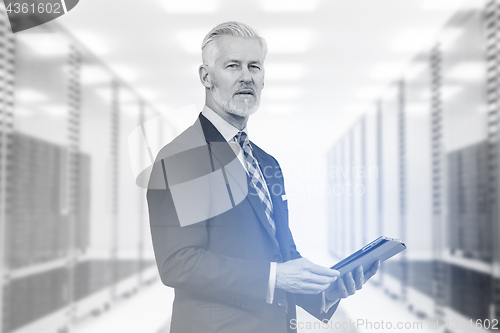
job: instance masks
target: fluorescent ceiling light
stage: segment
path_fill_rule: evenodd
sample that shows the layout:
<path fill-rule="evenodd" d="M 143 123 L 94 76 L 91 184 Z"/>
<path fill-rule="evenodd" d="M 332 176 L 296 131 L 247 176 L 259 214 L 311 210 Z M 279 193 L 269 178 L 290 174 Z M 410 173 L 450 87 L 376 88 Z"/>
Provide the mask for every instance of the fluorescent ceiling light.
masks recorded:
<path fill-rule="evenodd" d="M 140 96 L 146 101 L 150 101 L 149 102 L 156 100 L 160 97 L 160 94 L 155 90 L 148 88 L 138 88 L 137 91 Z"/>
<path fill-rule="evenodd" d="M 382 64 L 375 67 L 373 69 L 370 73 L 370 77 L 373 79 L 380 80 L 391 80 L 395 79 L 401 74 L 403 65 L 399 64 L 393 63 L 390 63 L 386 64 Z"/>
<path fill-rule="evenodd" d="M 465 62 L 460 64 L 459 64 L 452 68 L 447 76 L 450 79 L 458 80 L 463 81 L 473 81 L 484 80 L 486 76 L 486 70 L 484 62 Z"/>
<path fill-rule="evenodd" d="M 360 103 L 356 104 L 353 104 L 347 105 L 341 109 L 348 113 L 363 113 L 368 112 L 373 109 L 373 104 L 369 103 Z"/>
<path fill-rule="evenodd" d="M 84 85 L 90 85 L 107 83 L 111 82 L 112 78 L 108 71 L 106 71 L 103 67 L 96 65 L 83 65 L 81 71 L 81 83 Z"/>
<path fill-rule="evenodd" d="M 460 86 L 444 86 L 441 90 L 441 94 L 443 101 L 445 101 L 451 99 L 461 92 L 463 88 Z"/>
<path fill-rule="evenodd" d="M 318 0 L 261 0 L 260 2 L 262 7 L 264 11 L 269 12 L 310 12 L 314 11 L 318 8 L 319 2 Z"/>
<path fill-rule="evenodd" d="M 139 111 L 139 98 L 133 93 L 126 88 L 124 89 L 119 89 L 117 97 L 118 99 L 118 105 L 119 109 L 122 105 L 130 105 L 137 102 L 137 108 Z M 95 89 L 96 94 L 105 100 L 106 102 L 111 103 L 113 99 L 113 92 L 112 88 L 108 86 L 109 87 L 104 87 Z"/>
<path fill-rule="evenodd" d="M 432 11 L 443 11 L 454 12 L 460 10 L 466 11 L 467 10 L 482 10 L 484 7 L 484 1 L 470 0 L 465 1 L 463 0 L 423 0 L 421 7 L 423 10 Z"/>
<path fill-rule="evenodd" d="M 138 76 L 137 72 L 132 67 L 125 65 L 111 65 L 110 67 L 112 68 L 113 72 L 115 72 L 118 76 L 120 78 L 127 82 L 131 82 L 136 80 Z"/>
<path fill-rule="evenodd" d="M 69 111 L 67 106 L 63 105 L 46 105 L 42 106 L 39 106 L 40 110 L 49 115 L 54 116 L 60 117 L 69 114 Z"/>
<path fill-rule="evenodd" d="M 441 89 L 441 98 L 443 102 L 452 98 L 460 92 L 463 88 L 460 86 L 449 85 L 447 86 L 443 86 Z M 427 91 L 423 91 L 421 95 L 421 98 L 427 100 L 431 100 L 432 96 L 431 92 Z"/>
<path fill-rule="evenodd" d="M 266 41 L 270 52 L 274 54 L 279 53 L 302 53 L 307 51 L 310 47 L 313 37 L 313 35 L 311 31 L 307 29 L 299 29 L 291 28 L 289 29 L 278 29 L 266 31 L 262 36 L 265 36 Z"/>
<path fill-rule="evenodd" d="M 273 86 L 269 87 L 265 87 L 262 92 L 262 96 L 267 100 L 278 100 L 286 102 L 291 100 L 295 100 L 300 94 L 300 88 L 296 86 Z"/>
<path fill-rule="evenodd" d="M 199 55 L 201 58 L 201 48 L 202 42 L 207 32 L 208 31 L 202 30 L 189 30 L 187 31 L 183 30 L 176 33 L 177 39 L 184 49 L 188 54 Z"/>
<path fill-rule="evenodd" d="M 462 0 L 424 0 L 422 3 L 421 7 L 423 10 L 432 11 L 452 11 L 460 9 L 464 1 Z"/>
<path fill-rule="evenodd" d="M 94 54 L 100 56 L 108 54 L 110 49 L 109 43 L 102 39 L 102 37 L 94 33 L 84 31 L 77 32 L 73 32 L 76 39 Z"/>
<path fill-rule="evenodd" d="M 405 30 L 397 34 L 394 40 L 392 45 L 392 49 L 394 52 L 409 53 L 414 53 L 420 51 L 426 47 L 426 46 L 434 41 L 434 34 L 436 33 L 433 29 L 425 28 L 413 28 L 411 29 Z"/>
<path fill-rule="evenodd" d="M 282 62 L 284 63 L 279 63 L 265 64 L 265 80 L 282 81 L 294 81 L 302 79 L 305 75 L 306 71 L 306 67 L 303 63 L 295 62 Z"/>
<path fill-rule="evenodd" d="M 23 43 L 28 47 L 35 53 L 40 56 L 45 57 L 58 57 L 65 56 L 69 54 L 69 44 L 68 40 L 59 34 L 51 33 L 31 33 L 19 33 L 17 36 L 17 41 Z"/>
<path fill-rule="evenodd" d="M 429 114 L 431 110 L 430 108 L 430 104 L 422 103 L 412 103 L 405 106 L 405 112 L 412 115 Z"/>
<path fill-rule="evenodd" d="M 23 88 L 25 89 L 18 89 L 15 93 L 16 103 L 22 104 L 25 103 L 37 103 L 44 102 L 48 100 L 47 95 L 44 94 L 37 90 L 28 88 Z"/>
<path fill-rule="evenodd" d="M 218 4 L 216 0 L 162 0 L 161 4 L 164 10 L 168 13 L 176 14 L 180 14 L 201 13 L 214 13 L 218 8 Z"/>

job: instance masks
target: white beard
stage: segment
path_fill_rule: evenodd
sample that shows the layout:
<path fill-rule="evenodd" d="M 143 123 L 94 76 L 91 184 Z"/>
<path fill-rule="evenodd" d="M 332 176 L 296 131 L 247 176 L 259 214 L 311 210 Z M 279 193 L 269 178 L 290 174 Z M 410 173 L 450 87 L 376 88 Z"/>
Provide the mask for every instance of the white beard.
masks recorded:
<path fill-rule="evenodd" d="M 244 106 L 236 106 L 233 102 L 231 98 L 226 101 L 223 101 L 220 95 L 219 89 L 214 84 L 213 93 L 213 98 L 215 103 L 223 110 L 228 113 L 236 115 L 242 117 L 247 117 L 251 115 L 256 112 L 259 106 L 259 102 L 260 102 L 258 97 L 256 97 L 256 102 L 253 106 L 249 106 L 246 102 Z"/>

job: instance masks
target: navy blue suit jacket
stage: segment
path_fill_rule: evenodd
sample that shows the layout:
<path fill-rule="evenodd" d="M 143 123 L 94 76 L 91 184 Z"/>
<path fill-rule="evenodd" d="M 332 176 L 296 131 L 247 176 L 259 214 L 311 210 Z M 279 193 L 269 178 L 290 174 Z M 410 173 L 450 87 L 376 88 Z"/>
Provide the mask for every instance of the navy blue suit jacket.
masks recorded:
<path fill-rule="evenodd" d="M 189 155 L 175 165 L 182 165 L 184 180 L 189 180 L 187 174 L 203 175 L 223 166 L 229 156 L 236 157 L 222 136 L 208 120 L 200 114 L 198 121 L 161 150 L 153 166 L 147 198 L 154 251 L 161 280 L 165 285 L 175 288 L 171 333 L 228 332 L 284 333 L 293 331 L 290 327 L 290 321 L 296 317 L 295 305 L 299 305 L 320 320 L 331 318 L 338 305 L 334 305 L 326 314 L 321 312 L 321 294 L 315 295 L 290 294 L 281 289 L 275 289 L 273 305 L 265 303 L 271 262 L 282 262 L 302 257 L 296 248 L 288 223 L 288 202 L 281 197 L 285 194 L 283 177 L 278 162 L 252 142 L 253 153 L 263 171 L 272 200 L 276 234 L 274 238 L 261 201 L 247 178 L 248 194 L 232 208 L 222 213 L 199 222 L 182 226 L 169 183 L 174 177 L 165 177 L 170 170 L 165 164 L 166 159 L 180 152 L 191 151 Z M 189 203 L 194 211 L 198 209 L 195 200 Z M 164 183 L 160 187 L 152 182 Z M 204 202 L 199 209 L 205 209 Z"/>

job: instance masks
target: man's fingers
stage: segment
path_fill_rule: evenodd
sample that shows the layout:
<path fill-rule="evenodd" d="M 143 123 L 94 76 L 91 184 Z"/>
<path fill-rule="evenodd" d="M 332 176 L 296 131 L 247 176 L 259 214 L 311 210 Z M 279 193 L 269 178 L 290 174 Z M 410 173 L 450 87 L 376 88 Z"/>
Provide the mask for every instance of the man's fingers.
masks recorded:
<path fill-rule="evenodd" d="M 341 278 L 339 278 L 337 284 L 338 284 L 339 296 L 342 298 L 347 298 L 349 296 L 347 292 L 347 290 L 343 280 L 345 279 Z"/>
<path fill-rule="evenodd" d="M 377 260 L 372 266 L 366 273 L 364 276 L 365 280 L 365 282 L 369 280 L 370 278 L 376 274 L 380 266 L 380 260 Z"/>
<path fill-rule="evenodd" d="M 333 277 L 321 275 L 314 274 L 310 272 L 305 272 L 303 279 L 306 283 L 307 282 L 318 284 L 330 284 L 336 281 L 338 277 Z"/>
<path fill-rule="evenodd" d="M 347 290 L 348 295 L 352 295 L 354 294 L 356 289 L 356 285 L 351 272 L 349 272 L 345 274 L 344 278 L 345 286 Z"/>
<path fill-rule="evenodd" d="M 315 274 L 333 277 L 337 277 L 341 274 L 336 270 L 335 270 L 325 267 L 317 265 L 313 263 L 309 262 L 309 265 L 305 268 L 309 271 Z"/>
<path fill-rule="evenodd" d="M 354 278 L 356 290 L 358 290 L 362 289 L 362 287 L 365 281 L 364 282 L 363 266 L 358 266 L 355 270 L 354 277 L 356 278 Z"/>
<path fill-rule="evenodd" d="M 308 282 L 306 282 L 297 287 L 299 291 L 300 289 L 300 293 L 309 294 L 317 294 L 327 289 L 330 285 L 329 283 L 325 284 L 319 284 Z"/>

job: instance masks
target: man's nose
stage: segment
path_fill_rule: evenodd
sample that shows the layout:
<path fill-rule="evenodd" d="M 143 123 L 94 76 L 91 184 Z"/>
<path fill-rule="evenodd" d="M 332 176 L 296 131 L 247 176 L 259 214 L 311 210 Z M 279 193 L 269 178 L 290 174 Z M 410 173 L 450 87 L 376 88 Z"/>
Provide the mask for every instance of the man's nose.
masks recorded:
<path fill-rule="evenodd" d="M 252 81 L 252 77 L 250 72 L 248 68 L 244 67 L 243 67 L 241 71 L 240 80 L 240 82 L 250 82 Z"/>

